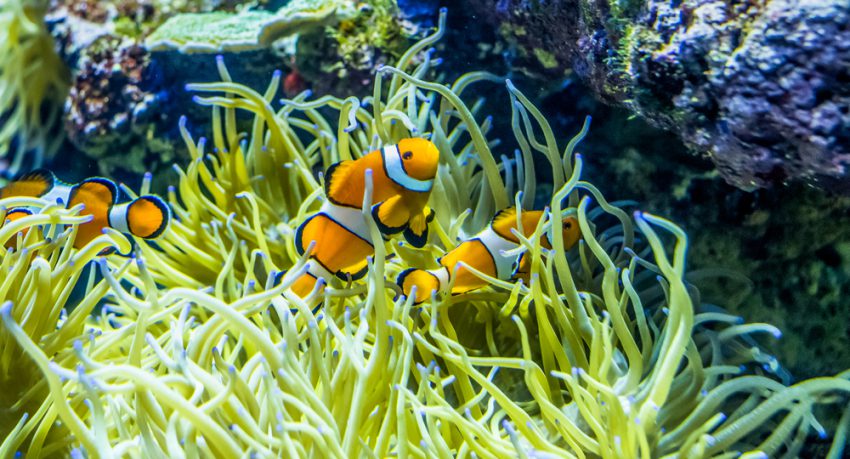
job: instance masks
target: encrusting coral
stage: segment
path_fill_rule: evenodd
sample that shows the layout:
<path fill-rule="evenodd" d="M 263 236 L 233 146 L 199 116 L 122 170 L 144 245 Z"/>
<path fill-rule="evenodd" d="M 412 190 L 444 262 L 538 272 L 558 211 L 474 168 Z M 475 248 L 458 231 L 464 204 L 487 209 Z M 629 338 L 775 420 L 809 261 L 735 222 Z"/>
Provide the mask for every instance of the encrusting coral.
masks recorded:
<path fill-rule="evenodd" d="M 218 61 L 222 82 L 188 86 L 213 113 L 212 151 L 182 128 L 193 157 L 169 195 L 176 222 L 155 244 L 137 240 L 134 258 L 111 256 L 94 262 L 80 304 L 68 315 L 59 313 L 68 300 L 46 301 L 33 290 L 36 284 L 61 292 L 69 290 L 100 246 L 94 242 L 77 253 L 69 249 L 74 229 L 73 212 L 52 208 L 0 228 L 0 243 L 25 227 L 64 218 L 69 229 L 48 241 L 32 230 L 0 258 L 2 282 L 1 372 L 34 375 L 28 382 L 4 378 L 0 392 L 28 393 L 8 414 L 20 421 L 5 430 L 0 455 L 66 453 L 76 457 L 240 457 L 245 455 L 303 457 L 739 457 L 795 456 L 812 431 L 828 436 L 814 414 L 820 406 L 847 406 L 848 373 L 784 386 L 775 375 L 778 363 L 756 346 L 755 335 L 779 331 L 766 324 L 746 324 L 716 308 L 700 304 L 698 290 L 686 280 L 687 237 L 679 226 L 641 211 L 630 215 L 581 178 L 582 160 L 574 151 L 587 126 L 561 151 L 544 116 L 508 81 L 517 154 L 495 160 L 489 120 L 479 121 L 480 101 L 469 106 L 460 98 L 470 83 L 497 78 L 481 73 L 467 74 L 450 86 L 426 80 L 437 62 L 426 49 L 442 36 L 444 15 L 439 29 L 377 75 L 373 97 L 362 100 L 301 95 L 272 109 L 279 74 L 263 95 L 231 81 L 222 60 Z M 300 299 L 287 288 L 304 270 L 304 260 L 294 255 L 293 228 L 325 198 L 313 172 L 405 137 L 428 135 L 441 151 L 441 163 L 431 202 L 437 213 L 430 244 L 420 251 L 397 241 L 377 245 L 364 282 L 348 285 L 335 280 L 322 292 Z M 555 188 L 546 217 L 521 245 L 531 258 L 529 285 L 488 278 L 493 287 L 456 296 L 436 297 L 417 308 L 389 280 L 407 266 L 433 267 L 433 257 L 485 226 L 496 211 L 510 205 L 529 210 L 536 190 L 533 155 L 543 154 L 553 170 Z M 558 234 L 563 214 L 577 217 L 584 239 L 568 252 L 556 237 L 552 251 L 540 247 L 543 234 Z M 847 437 L 850 409 L 833 434 L 830 457 L 840 457 Z M 250 132 L 237 131 L 237 109 L 254 116 Z M 96 242 L 129 244 L 123 236 L 107 233 Z M 381 239 L 367 206 L 363 206 L 374 240 Z"/>
<path fill-rule="evenodd" d="M 70 73 L 54 49 L 54 43 L 44 22 L 48 2 L 41 0 L 10 0 L 0 3 L 0 157 L 9 158 L 10 163 L 2 168 L 10 176 L 16 174 L 23 167 L 40 167 L 45 156 L 51 155 L 61 142 L 62 136 L 56 128 L 61 115 L 70 82 Z"/>

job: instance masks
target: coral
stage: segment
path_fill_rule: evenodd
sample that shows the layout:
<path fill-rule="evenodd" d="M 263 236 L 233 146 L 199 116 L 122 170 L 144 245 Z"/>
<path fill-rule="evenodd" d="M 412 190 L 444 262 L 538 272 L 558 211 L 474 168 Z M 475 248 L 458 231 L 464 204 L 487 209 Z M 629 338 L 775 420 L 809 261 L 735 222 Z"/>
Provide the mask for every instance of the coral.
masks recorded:
<path fill-rule="evenodd" d="M 745 190 L 799 181 L 837 192 L 848 192 L 847 168 L 850 158 L 846 145 L 850 128 L 850 95 L 847 91 L 850 31 L 847 27 L 850 9 L 844 1 L 817 2 L 792 0 L 765 2 L 728 2 L 705 0 L 674 2 L 598 2 L 582 6 L 572 1 L 542 2 L 471 0 L 471 8 L 493 26 L 501 25 L 503 34 L 518 46 L 516 65 L 553 77 L 573 69 L 606 101 L 622 104 L 652 123 L 677 133 L 693 152 L 708 155 L 726 181 Z"/>
<path fill-rule="evenodd" d="M 166 121 L 152 117 L 164 102 L 165 96 L 155 90 L 156 82 L 151 77 L 148 53 L 141 47 L 126 43 L 120 45 L 117 38 L 110 36 L 102 36 L 94 43 L 80 61 L 80 68 L 75 75 L 66 110 L 65 122 L 70 141 L 97 161 L 99 172 L 105 175 L 113 175 L 118 171 L 128 171 L 140 174 L 148 170 L 159 170 L 163 163 L 170 163 L 174 158 L 172 148 L 157 148 L 156 142 L 150 141 L 157 132 L 157 126 Z"/>
<path fill-rule="evenodd" d="M 355 13 L 350 2 L 335 0 L 294 0 L 272 13 L 262 10 L 251 11 L 247 9 L 234 13 L 217 11 L 204 13 L 187 13 L 174 16 L 165 22 L 146 38 L 146 47 L 153 52 L 177 48 L 183 53 L 204 52 L 236 52 L 267 47 L 277 40 L 310 30 L 320 30 L 324 26 L 351 18 Z"/>
<path fill-rule="evenodd" d="M 280 73 L 262 94 L 232 81 L 222 58 L 217 61 L 221 82 L 190 85 L 201 105 L 212 107 L 212 138 L 194 140 L 185 125 L 180 128 L 193 156 L 169 196 L 177 222 L 155 245 L 139 241 L 133 259 L 110 256 L 95 262 L 102 283 L 86 289 L 85 300 L 106 298 L 98 316 L 80 312 L 84 327 L 27 312 L 30 295 L 8 296 L 0 311 L 3 352 L 25 353 L 16 360 L 44 378 L 35 386 L 46 399 L 18 422 L 0 446 L 2 456 L 24 448 L 29 456 L 50 451 L 74 455 L 190 456 L 469 457 L 708 457 L 796 455 L 811 431 L 835 435 L 829 454 L 841 456 L 850 420 L 848 373 L 785 385 L 779 381 L 780 365 L 757 345 L 759 335 L 778 335 L 777 328 L 749 323 L 700 302 L 697 288 L 686 281 L 687 235 L 670 221 L 608 202 L 594 185 L 581 179 L 583 159 L 574 152 L 588 125 L 567 146 L 559 146 L 546 119 L 509 80 L 506 84 L 512 107 L 511 134 L 519 150 L 497 162 L 498 142 L 488 139 L 493 121 L 480 117 L 481 101 L 464 102 L 469 85 L 501 80 L 480 72 L 466 74 L 449 86 L 429 80 L 436 62 L 426 50 L 442 35 L 444 15 L 439 29 L 377 75 L 372 97 L 308 99 L 304 93 L 273 109 Z M 304 270 L 304 260 L 294 256 L 292 228 L 325 198 L 313 171 L 411 135 L 427 135 L 441 150 L 441 165 L 433 192 L 434 236 L 423 251 L 399 243 L 377 244 L 365 282 L 351 285 L 335 280 L 320 294 L 301 299 L 287 289 Z M 496 211 L 512 204 L 527 210 L 536 199 L 535 156 L 551 170 L 555 193 L 545 196 L 549 215 L 521 245 L 531 258 L 529 285 L 487 279 L 494 287 L 414 306 L 387 280 L 409 265 L 427 265 L 433 256 L 485 226 Z M 558 234 L 564 213 L 576 216 L 585 239 L 569 252 L 556 239 L 550 252 L 539 244 L 546 233 Z M 47 324 L 40 329 L 76 340 L 53 349 L 26 321 L 34 316 Z M 36 231 L 29 231 L 0 262 L 37 250 Z M 0 244 L 27 224 L 43 224 L 48 215 L 39 213 L 0 229 Z M 817 420 L 824 406 L 845 412 L 834 431 L 828 431 Z M 375 241 L 382 239 L 367 207 L 363 209 Z M 250 115 L 250 130 L 239 130 L 237 111 Z M 80 253 L 98 251 L 89 244 Z"/>
<path fill-rule="evenodd" d="M 0 4 L 0 89 L 0 155 L 6 162 L 2 168 L 5 175 L 13 175 L 24 167 L 40 167 L 45 157 L 53 155 L 63 137 L 55 128 L 60 118 L 69 83 L 69 72 L 54 50 L 54 44 L 44 22 L 47 6 L 46 2 L 34 0 L 9 0 Z"/>
<path fill-rule="evenodd" d="M 146 49 L 153 51 L 168 49 L 180 49 L 185 52 L 208 52 L 239 51 L 247 49 L 255 49 L 262 45 L 258 43 L 258 36 L 264 24 L 268 22 L 274 14 L 264 11 L 249 11 L 245 10 L 238 13 L 219 12 L 197 13 L 186 13 L 172 17 L 150 34 L 146 39 Z"/>

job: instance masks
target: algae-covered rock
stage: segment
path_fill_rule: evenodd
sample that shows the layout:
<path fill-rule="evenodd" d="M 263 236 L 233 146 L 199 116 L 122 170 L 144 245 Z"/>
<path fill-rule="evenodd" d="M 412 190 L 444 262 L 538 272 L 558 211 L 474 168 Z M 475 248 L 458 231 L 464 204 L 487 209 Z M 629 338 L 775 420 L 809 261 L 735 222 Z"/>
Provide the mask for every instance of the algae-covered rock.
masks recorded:
<path fill-rule="evenodd" d="M 111 175 L 160 170 L 187 152 L 176 129 L 176 118 L 186 114 L 190 125 L 207 126 L 206 112 L 195 110 L 190 95 L 184 89 L 186 83 L 209 81 L 216 76 L 216 55 L 236 64 L 230 67 L 234 80 L 252 87 L 264 87 L 273 71 L 284 70 L 284 90 L 278 94 L 291 96 L 308 87 L 320 93 L 332 89 L 362 96 L 377 67 L 400 55 L 409 43 L 408 38 L 428 29 L 414 21 L 429 22 L 422 8 L 402 11 L 390 0 L 360 4 L 345 0 L 300 0 L 236 5 L 237 2 L 212 2 L 189 0 L 173 3 L 143 0 L 131 0 L 91 6 L 82 0 L 69 0 L 56 3 L 51 13 L 51 29 L 64 51 L 63 59 L 76 71 L 66 107 L 65 124 L 70 142 L 95 163 L 99 173 Z"/>
<path fill-rule="evenodd" d="M 203 52 L 236 52 L 269 47 L 278 39 L 313 30 L 350 18 L 356 14 L 352 2 L 336 0 L 293 0 L 274 12 L 262 10 L 243 10 L 235 13 L 219 11 L 180 14 L 170 18 L 145 39 L 145 46 L 152 51 L 176 49 L 186 53 Z"/>
<path fill-rule="evenodd" d="M 151 51 L 159 51 L 171 49 L 179 49 L 186 52 L 211 52 L 238 51 L 257 48 L 261 46 L 258 42 L 258 37 L 263 25 L 273 17 L 272 13 L 264 11 L 243 11 L 238 13 L 220 12 L 196 13 L 190 13 L 178 15 L 171 18 L 153 32 L 145 41 L 146 48 Z"/>
<path fill-rule="evenodd" d="M 601 99 L 626 106 L 655 125 L 676 132 L 691 151 L 709 156 L 725 179 L 742 190 L 800 181 L 841 192 L 850 192 L 850 27 L 850 3 L 840 0 L 781 0 L 768 2 L 703 0 L 630 2 L 576 2 L 569 0 L 546 2 L 468 0 L 474 14 L 498 29 L 515 47 L 513 65 L 549 79 L 563 77 L 571 70 L 583 78 Z"/>

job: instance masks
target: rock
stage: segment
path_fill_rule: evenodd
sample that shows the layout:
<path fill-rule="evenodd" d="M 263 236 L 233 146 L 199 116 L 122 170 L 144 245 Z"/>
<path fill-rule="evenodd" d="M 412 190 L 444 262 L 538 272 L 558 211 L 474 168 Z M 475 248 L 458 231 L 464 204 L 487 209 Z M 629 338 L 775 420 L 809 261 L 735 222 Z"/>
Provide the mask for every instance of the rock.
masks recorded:
<path fill-rule="evenodd" d="M 850 4 L 841 0 L 780 0 L 771 2 L 702 0 L 631 2 L 606 1 L 582 3 L 570 1 L 530 2 L 519 0 L 467 0 L 473 13 L 499 30 L 516 48 L 513 66 L 548 79 L 564 78 L 572 69 L 606 102 L 623 105 L 655 125 L 676 132 L 691 151 L 709 156 L 727 182 L 745 190 L 794 182 L 800 182 L 850 194 L 850 20 Z"/>

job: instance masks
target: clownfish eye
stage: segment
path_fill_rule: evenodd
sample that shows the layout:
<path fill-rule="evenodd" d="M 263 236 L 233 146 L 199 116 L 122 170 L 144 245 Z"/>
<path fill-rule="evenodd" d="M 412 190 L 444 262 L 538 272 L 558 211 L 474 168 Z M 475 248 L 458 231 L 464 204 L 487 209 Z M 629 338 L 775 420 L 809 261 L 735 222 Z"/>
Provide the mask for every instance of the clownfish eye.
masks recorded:
<path fill-rule="evenodd" d="M 570 222 L 565 222 L 564 224 L 564 228 L 569 229 L 573 228 L 572 227 L 572 223 Z"/>
<path fill-rule="evenodd" d="M 412 158 L 413 156 L 413 152 L 411 151 L 406 151 L 402 154 L 402 158 L 405 160 L 408 160 Z"/>

